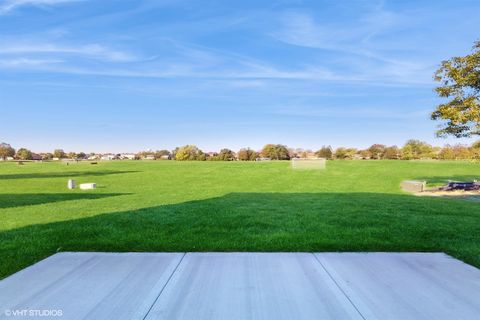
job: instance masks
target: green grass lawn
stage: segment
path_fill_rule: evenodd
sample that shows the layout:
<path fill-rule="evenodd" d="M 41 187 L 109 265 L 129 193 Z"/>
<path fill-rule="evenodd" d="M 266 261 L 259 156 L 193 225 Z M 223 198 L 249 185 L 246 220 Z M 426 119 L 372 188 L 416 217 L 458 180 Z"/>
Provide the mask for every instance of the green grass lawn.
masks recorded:
<path fill-rule="evenodd" d="M 124 161 L 120 162 L 100 162 L 97 166 L 86 163 L 30 163 L 20 166 L 14 163 L 0 163 L 0 279 L 58 251 L 442 251 L 480 267 L 480 203 L 462 200 L 411 196 L 400 191 L 399 182 L 405 179 L 425 179 L 436 184 L 451 179 L 462 180 L 480 178 L 480 164 L 458 162 L 364 161 L 330 161 L 325 171 L 292 171 L 288 162 L 261 162 L 257 163 L 225 162 Z M 77 179 L 77 183 L 96 182 L 99 188 L 95 190 L 67 190 L 66 185 L 69 178 Z"/>

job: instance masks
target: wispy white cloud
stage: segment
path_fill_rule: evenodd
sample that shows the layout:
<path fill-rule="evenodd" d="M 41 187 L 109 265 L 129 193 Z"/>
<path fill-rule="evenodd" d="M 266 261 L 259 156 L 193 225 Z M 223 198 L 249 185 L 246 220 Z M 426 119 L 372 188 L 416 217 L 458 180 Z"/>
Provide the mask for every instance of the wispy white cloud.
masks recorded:
<path fill-rule="evenodd" d="M 6 14 L 14 10 L 24 6 L 51 6 L 68 3 L 82 1 L 84 0 L 5 0 L 0 3 L 0 14 Z"/>
<path fill-rule="evenodd" d="M 64 62 L 61 60 L 53 60 L 37 59 L 21 58 L 18 58 L 14 59 L 0 59 L 0 67 L 12 68 L 25 67 L 43 67 L 54 64 Z"/>
<path fill-rule="evenodd" d="M 170 66 L 162 69 L 147 66 L 136 68 L 95 67 L 77 66 L 62 64 L 52 65 L 50 64 L 37 67 L 33 65 L 18 65 L 18 69 L 40 69 L 45 72 L 69 74 L 73 75 L 100 76 L 126 78 L 178 79 L 185 79 L 224 80 L 226 85 L 241 87 L 260 87 L 268 86 L 266 81 L 315 81 L 343 84 L 350 83 L 357 83 L 365 85 L 388 86 L 430 86 L 430 82 L 415 81 L 417 82 L 400 80 L 390 81 L 385 81 L 385 79 L 376 79 L 362 78 L 354 76 L 323 76 L 310 69 L 294 71 L 278 69 L 258 70 L 196 70 L 195 66 L 187 65 Z M 267 83 L 271 86 L 271 82 Z"/>
<path fill-rule="evenodd" d="M 340 106 L 335 107 L 329 106 L 320 106 L 291 105 L 287 106 L 272 108 L 272 113 L 279 115 L 292 116 L 310 118 L 329 118 L 336 117 L 343 118 L 392 119 L 428 118 L 431 112 L 431 109 L 416 110 L 405 112 L 398 112 L 398 109 L 393 108 L 389 109 L 378 107 L 364 107 L 348 106 L 350 107 Z"/>
<path fill-rule="evenodd" d="M 283 15 L 283 26 L 278 33 L 273 34 L 278 40 L 298 46 L 336 50 L 341 50 L 355 56 L 345 58 L 344 68 L 313 60 L 290 64 L 268 60 L 259 56 L 244 53 L 240 50 L 229 50 L 218 47 L 211 47 L 164 37 L 155 37 L 151 47 L 140 45 L 134 50 L 142 53 L 141 57 L 126 51 L 114 49 L 107 43 L 114 43 L 112 39 L 107 39 L 106 44 L 77 44 L 62 38 L 62 41 L 48 34 L 27 35 L 21 40 L 3 41 L 4 45 L 0 45 L 0 57 L 21 61 L 21 59 L 38 60 L 61 60 L 63 63 L 49 64 L 10 64 L 9 68 L 27 69 L 31 68 L 48 72 L 82 75 L 94 75 L 114 77 L 149 78 L 167 78 L 220 79 L 225 80 L 228 86 L 260 88 L 265 86 L 267 80 L 295 80 L 369 83 L 378 83 L 384 85 L 414 85 L 431 83 L 431 79 L 417 76 L 426 70 L 423 64 L 383 57 L 380 53 L 367 49 L 364 43 L 377 32 L 378 27 L 369 26 L 355 31 L 318 24 L 314 17 L 305 13 L 289 12 Z M 116 42 L 113 47 L 129 48 L 136 44 L 131 35 Z M 395 19 L 386 13 L 381 25 L 391 25 Z M 370 64 L 363 61 L 367 58 L 381 63 Z M 96 64 L 94 60 L 101 60 L 102 64 Z"/>
<path fill-rule="evenodd" d="M 69 54 L 85 56 L 107 60 L 115 62 L 131 61 L 135 59 L 133 55 L 129 53 L 116 50 L 97 44 L 93 44 L 74 46 L 69 46 L 47 43 L 20 43 L 18 44 L 14 44 L 0 45 L 0 54 L 39 54 Z"/>
<path fill-rule="evenodd" d="M 262 87 L 266 85 L 265 81 L 259 80 L 250 80 L 246 79 L 248 80 L 233 80 L 226 83 L 228 85 L 231 87 L 236 88 L 253 88 Z"/>
<path fill-rule="evenodd" d="M 405 17 L 398 12 L 394 13 L 384 9 L 382 3 L 364 10 L 366 12 L 359 12 L 356 19 L 350 20 L 340 19 L 341 23 L 333 21 L 320 21 L 313 15 L 307 12 L 286 11 L 279 16 L 280 26 L 279 30 L 274 31 L 269 34 L 277 40 L 294 46 L 324 50 L 338 53 L 335 59 L 348 69 L 348 73 L 364 80 L 382 79 L 391 81 L 406 82 L 431 82 L 431 76 L 434 66 L 431 61 L 413 60 L 392 49 L 387 50 L 388 54 L 379 48 L 377 37 L 408 24 Z"/>
<path fill-rule="evenodd" d="M 294 45 L 354 53 L 360 48 L 363 50 L 358 54 L 363 54 L 367 45 L 374 41 L 376 36 L 389 33 L 392 29 L 402 27 L 405 23 L 407 18 L 399 12 L 393 12 L 384 8 L 384 1 L 377 2 L 367 2 L 368 5 L 362 5 L 358 2 L 356 8 L 357 11 L 354 17 L 331 19 L 324 17 L 319 17 L 307 11 L 296 11 L 288 10 L 282 13 L 278 16 L 281 26 L 280 30 L 271 33 L 272 36 L 278 40 Z"/>
<path fill-rule="evenodd" d="M 374 77 L 370 74 L 352 73 L 339 73 L 322 66 L 312 65 L 306 65 L 301 68 L 288 68 L 276 66 L 264 61 L 254 60 L 233 56 L 213 54 L 207 51 L 203 53 L 199 51 L 185 53 L 187 59 L 165 59 L 159 57 L 135 60 L 130 55 L 108 49 L 104 47 L 64 47 L 45 45 L 43 46 L 28 46 L 0 47 L 0 57 L 7 54 L 12 61 L 62 61 L 56 64 L 46 63 L 31 64 L 25 63 L 9 63 L 8 68 L 29 69 L 35 69 L 49 72 L 79 75 L 89 75 L 132 78 L 156 78 L 160 79 L 173 78 L 215 79 L 231 81 L 226 84 L 232 87 L 261 87 L 266 84 L 264 80 L 325 81 L 343 83 L 349 82 L 366 83 L 376 83 L 380 85 L 421 85 L 430 83 L 414 77 L 408 78 L 403 76 L 391 77 L 397 70 L 390 70 L 384 74 L 378 72 Z M 77 59 L 61 59 L 60 53 L 79 55 L 89 58 L 96 58 L 104 60 L 109 63 L 93 66 Z M 16 56 L 34 53 L 47 54 L 48 59 L 42 56 L 26 58 Z M 6 67 L 7 65 L 0 63 L 0 67 Z M 130 62 L 134 62 L 126 64 L 117 62 Z M 405 72 L 399 69 L 398 73 Z"/>

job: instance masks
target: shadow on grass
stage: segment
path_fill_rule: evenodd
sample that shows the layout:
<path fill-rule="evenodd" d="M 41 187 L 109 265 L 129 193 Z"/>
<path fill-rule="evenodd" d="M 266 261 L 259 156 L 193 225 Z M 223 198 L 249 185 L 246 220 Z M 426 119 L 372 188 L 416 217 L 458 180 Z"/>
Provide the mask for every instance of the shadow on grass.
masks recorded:
<path fill-rule="evenodd" d="M 73 200 L 90 199 L 98 199 L 115 196 L 124 195 L 126 193 L 42 193 L 36 193 L 34 194 L 0 194 L 0 208 L 18 207 L 22 206 L 43 204 L 48 203 L 56 202 Z"/>
<path fill-rule="evenodd" d="M 0 175 L 0 180 L 26 179 L 52 178 L 58 178 L 67 177 L 72 178 L 84 176 L 101 176 L 117 174 L 135 173 L 140 171 L 121 171 L 103 170 L 101 171 L 88 171 L 74 172 L 76 171 L 68 172 L 57 172 L 35 173 L 30 173 L 8 174 L 4 174 Z"/>
<path fill-rule="evenodd" d="M 0 232 L 0 278 L 10 274 L 58 251 L 107 251 L 117 252 L 140 251 L 154 252 L 217 251 L 423 251 L 442 251 L 480 267 L 480 207 L 476 204 L 462 201 L 414 197 L 409 195 L 370 193 L 232 193 L 221 197 L 100 215 L 81 219 L 29 226 Z"/>

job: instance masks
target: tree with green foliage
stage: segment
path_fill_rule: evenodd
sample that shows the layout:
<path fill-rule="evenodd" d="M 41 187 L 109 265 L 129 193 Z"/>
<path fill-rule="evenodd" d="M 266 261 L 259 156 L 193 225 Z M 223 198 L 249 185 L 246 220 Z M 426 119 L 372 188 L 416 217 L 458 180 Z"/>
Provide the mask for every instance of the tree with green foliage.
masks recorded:
<path fill-rule="evenodd" d="M 201 150 L 199 150 L 198 155 L 196 159 L 196 160 L 201 161 L 206 161 L 207 159 L 207 154 L 205 153 Z"/>
<path fill-rule="evenodd" d="M 368 149 L 366 150 L 361 150 L 360 149 L 359 154 L 362 159 L 371 159 L 372 155 L 370 151 Z"/>
<path fill-rule="evenodd" d="M 477 141 L 473 143 L 470 148 L 471 159 L 478 160 L 480 160 L 480 141 Z"/>
<path fill-rule="evenodd" d="M 461 144 L 457 144 L 453 146 L 453 151 L 455 155 L 455 160 L 467 160 L 472 158 L 472 155 L 470 150 L 471 149 L 466 146 Z"/>
<path fill-rule="evenodd" d="M 152 151 L 142 151 L 137 154 L 136 153 L 136 157 L 138 157 L 138 159 L 144 159 L 148 157 L 152 157 L 151 156 L 155 157 L 155 153 Z"/>
<path fill-rule="evenodd" d="M 55 151 L 54 149 L 53 155 L 55 158 L 62 159 L 66 157 L 66 155 L 64 151 L 62 150 L 64 149 L 56 149 Z"/>
<path fill-rule="evenodd" d="M 414 159 L 429 158 L 433 158 L 434 156 L 433 151 L 433 147 L 429 144 L 419 140 L 411 139 L 406 142 L 406 143 L 403 148 L 402 153 L 402 159 Z"/>
<path fill-rule="evenodd" d="M 445 145 L 440 151 L 438 155 L 438 158 L 442 160 L 455 160 L 455 153 L 453 149 L 450 145 Z"/>
<path fill-rule="evenodd" d="M 442 62 L 440 67 L 435 74 L 435 80 L 442 84 L 435 89 L 439 97 L 448 99 L 448 101 L 437 106 L 436 110 L 432 113 L 431 118 L 434 120 L 441 120 L 445 122 L 437 133 L 438 136 L 445 136 L 452 135 L 456 137 L 467 137 L 480 134 L 480 40 L 474 45 L 472 54 L 460 57 L 454 57 L 448 60 Z"/>
<path fill-rule="evenodd" d="M 184 145 L 186 146 L 178 147 L 176 148 L 174 154 L 175 152 L 175 159 L 179 161 L 199 160 L 204 161 L 202 160 L 206 160 L 206 155 L 199 148 L 194 145 Z"/>
<path fill-rule="evenodd" d="M 66 157 L 69 159 L 72 159 L 73 160 L 77 158 L 77 154 L 74 152 L 69 152 Z"/>
<path fill-rule="evenodd" d="M 167 159 L 167 160 L 171 159 L 171 152 L 167 150 L 159 150 L 154 153 L 154 158 L 157 160 Z"/>
<path fill-rule="evenodd" d="M 216 152 L 211 152 L 206 154 L 206 160 L 209 161 L 221 161 L 221 159 L 217 156 L 220 155 Z"/>
<path fill-rule="evenodd" d="M 474 149 L 480 149 L 480 140 L 477 141 L 473 143 L 472 142 L 471 148 Z"/>
<path fill-rule="evenodd" d="M 320 158 L 324 158 L 329 160 L 333 158 L 333 153 L 332 148 L 330 145 L 328 146 L 323 145 L 322 148 L 315 152 L 315 155 Z"/>
<path fill-rule="evenodd" d="M 253 150 L 252 150 L 249 148 L 243 148 L 239 150 L 237 154 L 237 159 L 241 161 L 255 161 L 258 156 L 258 153 Z"/>
<path fill-rule="evenodd" d="M 412 146 L 407 144 L 401 150 L 401 159 L 404 160 L 410 160 L 415 159 L 415 157 L 413 151 Z"/>
<path fill-rule="evenodd" d="M 25 148 L 19 148 L 16 153 L 15 158 L 19 160 L 32 160 L 32 152 L 29 150 Z"/>
<path fill-rule="evenodd" d="M 263 147 L 261 152 L 261 156 L 265 158 L 275 159 L 276 157 L 276 145 L 272 144 L 268 144 Z"/>
<path fill-rule="evenodd" d="M 53 154 L 51 153 L 43 153 L 42 155 L 42 159 L 45 160 L 52 160 L 53 158 Z"/>
<path fill-rule="evenodd" d="M 395 145 L 393 146 L 386 147 L 384 152 L 383 157 L 384 159 L 388 159 L 392 160 L 399 159 L 401 154 L 400 149 L 396 146 Z"/>
<path fill-rule="evenodd" d="M 335 159 L 339 159 L 341 160 L 348 159 L 348 152 L 347 148 L 340 147 L 335 150 Z"/>
<path fill-rule="evenodd" d="M 358 152 L 359 151 L 355 148 L 347 148 L 347 159 L 351 159 L 350 160 L 355 158 L 355 156 Z"/>
<path fill-rule="evenodd" d="M 218 159 L 222 161 L 231 161 L 235 160 L 235 154 L 232 150 L 225 148 L 223 150 L 222 148 L 217 156 Z"/>
<path fill-rule="evenodd" d="M 289 160 L 290 158 L 288 149 L 285 145 L 277 144 L 268 144 L 263 147 L 261 154 L 264 157 L 269 158 L 273 160 Z"/>
<path fill-rule="evenodd" d="M 473 143 L 472 144 L 469 149 L 470 151 L 471 159 L 476 160 L 480 160 L 480 140 Z"/>
<path fill-rule="evenodd" d="M 4 142 L 0 143 L 0 157 L 4 160 L 5 160 L 9 157 L 14 157 L 15 155 L 15 149 L 11 147 L 11 145 L 7 143 L 2 143 Z"/>
<path fill-rule="evenodd" d="M 371 154 L 371 159 L 381 159 L 384 157 L 385 149 L 386 151 L 386 146 L 382 144 L 374 144 L 368 148 L 368 150 Z"/>
<path fill-rule="evenodd" d="M 434 159 L 438 159 L 438 156 L 441 151 L 442 147 L 436 146 L 432 146 L 431 153 L 432 158 Z"/>

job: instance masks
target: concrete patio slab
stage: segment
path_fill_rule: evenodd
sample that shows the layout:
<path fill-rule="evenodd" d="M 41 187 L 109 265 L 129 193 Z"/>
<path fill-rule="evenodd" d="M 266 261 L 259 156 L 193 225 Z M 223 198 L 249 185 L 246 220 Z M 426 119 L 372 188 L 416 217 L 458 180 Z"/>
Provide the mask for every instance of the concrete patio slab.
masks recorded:
<path fill-rule="evenodd" d="M 30 318 L 75 320 L 80 319 L 143 319 L 178 264 L 184 254 L 179 253 L 60 253 L 52 256 L 1 281 L 0 282 L 0 319 Z M 61 310 L 62 316 L 13 316 L 13 311 L 35 310 L 50 312 Z"/>
<path fill-rule="evenodd" d="M 362 319 L 358 312 L 312 255 L 307 253 L 188 253 L 146 319 L 252 319 Z"/>
<path fill-rule="evenodd" d="M 365 319 L 458 319 L 480 319 L 480 270 L 442 253 L 317 253 L 316 255 L 321 263 L 343 291 L 358 309 Z"/>
<path fill-rule="evenodd" d="M 442 319 L 480 319 L 480 270 L 443 254 L 436 253 L 180 253 L 59 253 L 0 281 L 0 319 L 145 319 Z M 61 315 L 28 316 L 31 311 L 61 310 Z"/>

